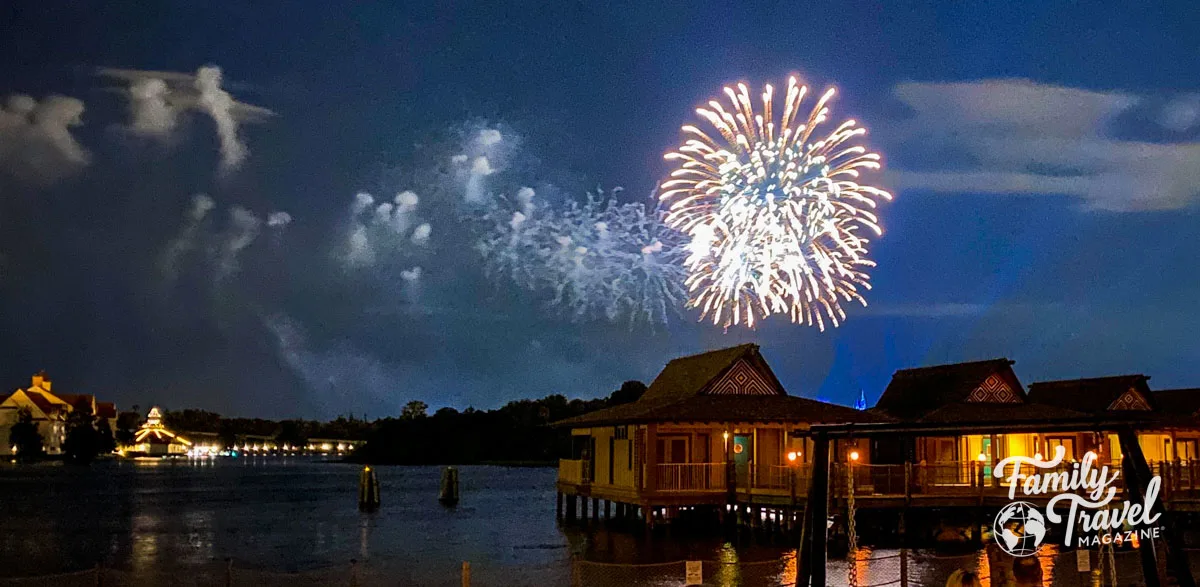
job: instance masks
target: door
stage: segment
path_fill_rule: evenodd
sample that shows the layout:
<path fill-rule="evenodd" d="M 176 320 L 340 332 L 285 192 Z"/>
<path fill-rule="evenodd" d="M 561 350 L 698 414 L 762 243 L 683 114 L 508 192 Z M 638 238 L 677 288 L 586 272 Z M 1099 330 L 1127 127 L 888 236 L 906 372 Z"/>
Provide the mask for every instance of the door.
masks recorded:
<path fill-rule="evenodd" d="M 1056 437 L 1052 436 L 1047 438 L 1046 444 L 1048 454 L 1044 456 L 1047 459 L 1053 459 L 1058 446 L 1063 446 L 1065 450 L 1064 461 L 1073 461 L 1077 460 L 1075 441 L 1075 437 Z"/>
<path fill-rule="evenodd" d="M 753 440 L 750 435 L 735 435 L 733 438 L 733 459 L 735 464 L 736 476 L 736 483 L 739 488 L 749 488 L 749 475 L 750 465 L 752 461 L 752 450 Z"/>
<path fill-rule="evenodd" d="M 1191 461 L 1197 458 L 1197 439 L 1177 439 L 1175 446 L 1176 451 L 1175 458 L 1182 461 Z"/>

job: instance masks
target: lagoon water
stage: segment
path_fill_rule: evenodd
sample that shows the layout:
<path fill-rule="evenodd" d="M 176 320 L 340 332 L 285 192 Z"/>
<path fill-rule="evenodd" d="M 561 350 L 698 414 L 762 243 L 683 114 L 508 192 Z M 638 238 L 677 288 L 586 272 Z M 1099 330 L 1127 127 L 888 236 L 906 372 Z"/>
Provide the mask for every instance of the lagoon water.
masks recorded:
<path fill-rule="evenodd" d="M 373 515 L 356 511 L 357 466 L 298 458 L 243 458 L 201 462 L 102 462 L 83 469 L 54 463 L 0 468 L 0 578 L 50 574 L 91 568 L 98 564 L 122 572 L 136 584 L 184 584 L 183 577 L 206 577 L 231 559 L 236 569 L 278 577 L 277 573 L 341 573 L 356 559 L 364 573 L 400 585 L 458 585 L 461 562 L 469 560 L 476 585 L 570 585 L 572 554 L 594 562 L 647 563 L 686 560 L 758 562 L 785 575 L 794 571 L 794 549 L 781 545 L 730 545 L 714 538 L 659 537 L 649 542 L 635 534 L 559 526 L 555 519 L 554 469 L 539 468 L 461 467 L 461 504 L 447 509 L 436 502 L 440 473 L 439 467 L 379 467 L 383 504 Z M 955 567 L 980 565 L 979 555 L 952 558 L 918 558 L 909 566 L 912 584 L 940 585 Z M 863 585 L 895 578 L 895 558 L 859 565 Z M 595 583 L 628 585 L 659 572 L 651 567 L 621 577 L 618 569 Z M 830 561 L 830 584 L 844 582 L 846 562 Z M 1075 586 L 1082 577 L 1065 575 L 1054 583 Z M 737 577 L 716 584 L 759 584 Z M 888 557 L 883 550 L 863 556 Z"/>

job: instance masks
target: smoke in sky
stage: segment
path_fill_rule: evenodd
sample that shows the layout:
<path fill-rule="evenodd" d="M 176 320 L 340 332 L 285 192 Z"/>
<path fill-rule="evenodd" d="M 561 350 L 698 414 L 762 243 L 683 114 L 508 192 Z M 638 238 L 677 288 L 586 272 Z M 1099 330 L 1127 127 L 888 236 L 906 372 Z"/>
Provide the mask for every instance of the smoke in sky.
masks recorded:
<path fill-rule="evenodd" d="M 640 322 L 658 325 L 681 313 L 687 298 L 684 286 L 685 272 L 680 260 L 683 250 L 673 232 L 664 226 L 657 211 L 640 203 L 619 203 L 615 195 L 620 192 L 590 194 L 582 201 L 569 201 L 560 206 L 537 205 L 534 190 L 523 186 L 512 200 L 498 195 L 483 217 L 483 230 L 476 245 L 491 275 L 514 283 L 547 299 L 548 307 L 574 319 Z"/>
<path fill-rule="evenodd" d="M 75 173 L 88 164 L 90 155 L 72 134 L 71 129 L 81 125 L 84 103 L 78 99 L 61 96 L 49 96 L 40 101 L 26 95 L 12 95 L 0 110 L 0 172 L 25 182 L 37 184 L 48 184 Z"/>
<path fill-rule="evenodd" d="M 127 85 L 125 93 L 129 101 L 130 121 L 127 127 L 131 133 L 163 140 L 172 139 L 179 126 L 179 119 L 185 112 L 198 112 L 206 114 L 214 123 L 220 151 L 220 172 L 228 173 L 241 167 L 249 155 L 249 148 L 240 133 L 240 126 L 245 123 L 262 121 L 274 115 L 270 110 L 237 101 L 223 86 L 223 71 L 217 66 L 203 66 L 194 74 L 106 68 L 97 70 L 99 76 L 119 81 Z"/>
<path fill-rule="evenodd" d="M 429 245 L 434 230 L 430 224 L 421 220 L 417 212 L 421 200 L 415 192 L 405 190 L 399 193 L 390 200 L 377 202 L 375 197 L 365 192 L 357 193 L 351 206 L 346 239 L 341 255 L 342 263 L 348 268 L 362 269 L 374 266 L 382 255 L 392 258 L 397 255 L 410 255 L 423 249 Z"/>

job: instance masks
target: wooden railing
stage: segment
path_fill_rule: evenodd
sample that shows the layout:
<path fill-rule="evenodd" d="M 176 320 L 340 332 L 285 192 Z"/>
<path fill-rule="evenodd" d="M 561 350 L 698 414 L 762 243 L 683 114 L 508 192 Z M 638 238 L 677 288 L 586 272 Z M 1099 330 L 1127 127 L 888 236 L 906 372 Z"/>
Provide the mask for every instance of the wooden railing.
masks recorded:
<path fill-rule="evenodd" d="M 586 460 L 560 459 L 558 470 L 558 481 L 562 483 L 577 485 L 584 485 L 591 483 L 590 466 L 590 462 Z"/>
<path fill-rule="evenodd" d="M 727 467 L 725 463 L 682 463 L 680 464 L 659 464 L 656 471 L 657 475 L 656 488 L 659 491 L 688 492 L 725 491 L 726 485 Z"/>

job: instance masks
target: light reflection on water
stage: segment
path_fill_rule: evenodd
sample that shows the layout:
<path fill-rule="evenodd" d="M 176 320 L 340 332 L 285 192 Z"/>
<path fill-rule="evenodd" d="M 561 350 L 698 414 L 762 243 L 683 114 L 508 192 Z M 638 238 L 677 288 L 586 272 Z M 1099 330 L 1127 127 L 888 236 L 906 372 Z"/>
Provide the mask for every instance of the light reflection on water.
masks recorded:
<path fill-rule="evenodd" d="M 794 545 L 732 544 L 719 538 L 691 536 L 672 530 L 647 541 L 640 533 L 558 526 L 555 519 L 554 469 L 460 468 L 462 499 L 457 508 L 444 508 L 436 502 L 441 471 L 435 467 L 380 467 L 383 504 L 375 514 L 361 514 L 356 507 L 358 467 L 299 459 L 222 459 L 200 465 L 159 462 L 107 462 L 80 469 L 50 463 L 32 467 L 0 466 L 0 494 L 5 532 L 0 533 L 0 576 L 24 576 L 84 569 L 98 564 L 148 575 L 182 567 L 199 568 L 232 558 L 239 568 L 279 571 L 308 571 L 341 565 L 355 559 L 402 584 L 457 585 L 461 563 L 468 560 L 479 584 L 526 585 L 564 585 L 570 583 L 572 554 L 594 561 L 641 563 L 690 560 L 721 561 L 705 568 L 719 585 L 759 584 L 763 576 L 786 583 L 795 581 L 797 560 Z M 830 560 L 827 574 L 831 585 L 845 583 L 850 564 L 855 564 L 860 585 L 878 584 L 898 577 L 898 561 L 891 550 L 862 549 L 854 561 Z M 962 565 L 987 573 L 987 558 L 980 553 L 948 560 L 918 553 L 909 564 L 913 584 L 944 584 L 947 574 Z M 1044 578 L 1054 578 L 1053 561 L 1043 561 Z"/>

